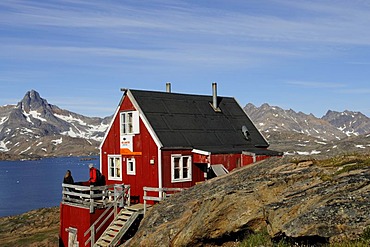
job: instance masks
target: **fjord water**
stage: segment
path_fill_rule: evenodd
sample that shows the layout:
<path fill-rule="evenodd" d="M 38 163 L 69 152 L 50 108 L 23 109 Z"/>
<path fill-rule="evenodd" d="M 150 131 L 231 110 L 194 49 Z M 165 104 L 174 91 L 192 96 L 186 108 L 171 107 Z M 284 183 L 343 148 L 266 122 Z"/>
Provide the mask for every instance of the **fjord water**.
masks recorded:
<path fill-rule="evenodd" d="M 74 181 L 87 181 L 89 178 L 89 171 L 88 164 L 92 163 L 99 168 L 99 157 L 93 157 L 93 160 L 85 160 L 80 157 L 63 157 L 61 158 L 49 158 L 31 161 L 0 161 L 0 217 L 21 214 L 30 210 L 41 208 L 59 206 L 62 195 L 62 185 L 63 178 L 67 170 L 71 170 Z"/>

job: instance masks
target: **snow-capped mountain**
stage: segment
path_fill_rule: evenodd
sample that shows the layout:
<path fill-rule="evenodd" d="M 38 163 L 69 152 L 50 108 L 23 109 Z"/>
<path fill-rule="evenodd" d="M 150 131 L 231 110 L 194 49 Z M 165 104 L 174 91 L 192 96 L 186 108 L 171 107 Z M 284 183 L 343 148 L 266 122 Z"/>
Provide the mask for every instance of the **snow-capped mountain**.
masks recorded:
<path fill-rule="evenodd" d="M 300 112 L 296 113 L 293 109 L 285 110 L 279 107 L 266 104 L 257 107 L 252 104 L 247 104 L 244 109 L 256 126 L 264 135 L 269 142 L 271 149 L 282 151 L 288 154 L 301 154 L 308 155 L 329 153 L 349 152 L 353 152 L 370 150 L 370 139 L 368 134 L 370 133 L 370 119 L 361 113 L 348 111 L 340 112 L 328 111 L 326 115 L 321 118 L 318 118 L 311 114 L 307 114 Z"/>
<path fill-rule="evenodd" d="M 267 134 L 273 132 L 277 132 L 288 131 L 315 137 L 324 141 L 336 139 L 339 140 L 345 138 L 347 135 L 329 122 L 324 119 L 317 118 L 311 114 L 308 115 L 301 112 L 296 113 L 293 109 L 285 110 L 276 106 L 271 106 L 265 103 L 259 107 L 254 106 L 253 104 L 249 103 L 244 108 L 247 113 L 251 118 L 259 130 Z"/>
<path fill-rule="evenodd" d="M 26 93 L 23 99 L 16 105 L 9 105 L 0 107 L 0 151 L 13 155 L 36 156 L 84 155 L 98 153 L 97 147 L 103 138 L 106 130 L 109 125 L 111 117 L 104 118 L 88 117 L 64 110 L 54 105 L 49 104 L 45 99 L 41 98 L 38 92 L 33 90 Z"/>
<path fill-rule="evenodd" d="M 348 136 L 357 136 L 366 134 L 370 133 L 370 118 L 369 118 L 360 112 L 355 112 L 347 110 L 343 112 L 338 112 L 329 110 L 322 118 L 322 119 L 327 121 L 334 126 L 344 133 Z"/>
<path fill-rule="evenodd" d="M 88 117 L 62 109 L 49 103 L 38 95 L 40 94 L 33 90 L 26 93 L 23 99 L 16 105 L 0 106 L 0 159 L 41 157 L 46 156 L 57 156 L 80 155 L 98 154 L 98 148 L 110 123 L 112 116 L 104 118 Z M 347 111 L 341 112 L 329 111 L 322 118 L 318 118 L 313 115 L 291 110 L 285 110 L 279 107 L 266 104 L 257 107 L 252 104 L 247 104 L 244 109 L 257 127 L 271 144 L 270 148 L 275 150 L 282 151 L 286 154 L 302 154 L 307 155 L 331 153 L 366 151 L 370 150 L 370 119 L 362 113 Z"/>

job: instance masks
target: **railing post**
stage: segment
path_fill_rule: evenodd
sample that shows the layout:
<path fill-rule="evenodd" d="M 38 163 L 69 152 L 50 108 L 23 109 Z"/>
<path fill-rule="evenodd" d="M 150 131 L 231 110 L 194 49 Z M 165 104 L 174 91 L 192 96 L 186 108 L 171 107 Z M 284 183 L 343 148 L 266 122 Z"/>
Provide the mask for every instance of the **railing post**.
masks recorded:
<path fill-rule="evenodd" d="M 131 202 L 130 195 L 130 186 L 129 184 L 127 191 L 128 195 L 127 200 L 127 204 L 129 207 Z"/>
<path fill-rule="evenodd" d="M 64 192 L 65 190 L 64 183 L 62 183 L 62 202 L 64 202 Z"/>
<path fill-rule="evenodd" d="M 120 205 L 118 205 L 122 208 L 124 207 L 125 201 L 125 187 L 123 183 L 121 186 L 120 184 L 120 195 L 121 199 L 120 200 Z"/>
<path fill-rule="evenodd" d="M 108 191 L 107 186 L 104 186 L 104 189 L 102 191 L 103 196 L 102 197 L 103 201 L 103 205 L 105 206 L 107 205 L 108 195 Z"/>
<path fill-rule="evenodd" d="M 93 199 L 94 191 L 92 190 L 93 186 L 91 185 L 90 185 L 90 213 L 93 213 L 94 211 L 94 197 Z"/>
<path fill-rule="evenodd" d="M 158 188 L 158 196 L 160 200 L 160 202 L 163 198 L 163 190 L 164 192 L 163 188 Z"/>
<path fill-rule="evenodd" d="M 95 243 L 95 227 L 94 223 L 91 227 L 91 247 L 93 247 Z"/>
<path fill-rule="evenodd" d="M 118 192 L 117 185 L 114 185 L 114 199 L 113 203 L 114 207 L 114 218 L 116 218 L 117 214 L 117 206 Z"/>
<path fill-rule="evenodd" d="M 146 213 L 146 199 L 145 199 L 147 195 L 147 192 L 145 186 L 144 189 L 144 217 Z"/>

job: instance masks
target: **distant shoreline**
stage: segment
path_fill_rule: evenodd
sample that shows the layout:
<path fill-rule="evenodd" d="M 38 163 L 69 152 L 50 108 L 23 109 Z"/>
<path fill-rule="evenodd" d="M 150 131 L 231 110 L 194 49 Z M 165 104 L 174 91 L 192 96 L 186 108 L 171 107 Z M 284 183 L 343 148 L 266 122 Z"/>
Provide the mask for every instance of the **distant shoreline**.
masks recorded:
<path fill-rule="evenodd" d="M 2 152 L 0 152 L 0 161 L 15 161 L 34 160 L 40 160 L 46 158 L 52 158 L 71 157 L 81 157 L 80 161 L 87 161 L 94 160 L 98 159 L 93 156 L 99 156 L 99 154 L 85 155 L 72 155 L 74 156 L 67 155 L 63 155 L 57 156 L 53 155 L 47 156 L 37 156 L 21 155 L 17 155 L 9 154 Z"/>

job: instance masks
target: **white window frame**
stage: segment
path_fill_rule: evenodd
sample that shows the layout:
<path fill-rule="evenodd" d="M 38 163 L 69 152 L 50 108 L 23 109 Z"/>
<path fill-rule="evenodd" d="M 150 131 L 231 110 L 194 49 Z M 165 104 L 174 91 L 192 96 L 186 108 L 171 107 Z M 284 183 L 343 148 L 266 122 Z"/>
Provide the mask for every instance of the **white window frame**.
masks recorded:
<path fill-rule="evenodd" d="M 108 155 L 108 179 L 111 180 L 115 180 L 119 181 L 122 180 L 122 156 L 120 155 Z M 113 168 L 111 165 L 113 160 Z M 112 172 L 112 168 L 113 170 L 113 175 Z"/>
<path fill-rule="evenodd" d="M 192 159 L 191 155 L 172 154 L 174 155 L 171 155 L 171 182 L 183 182 L 192 181 Z M 187 172 L 185 177 L 184 175 L 184 168 L 185 168 L 184 164 L 184 160 L 186 160 L 186 170 Z M 177 160 L 179 161 L 178 166 L 177 168 L 175 165 L 175 161 Z M 176 173 L 175 169 L 178 169 L 178 174 Z"/>
<path fill-rule="evenodd" d="M 120 112 L 120 130 L 121 136 L 124 135 L 139 134 L 139 112 L 137 111 L 126 111 L 124 112 Z"/>
<path fill-rule="evenodd" d="M 133 157 L 129 158 L 126 158 L 126 169 L 127 175 L 136 175 L 136 159 Z M 131 166 L 129 165 L 132 161 L 132 168 L 131 170 Z"/>

